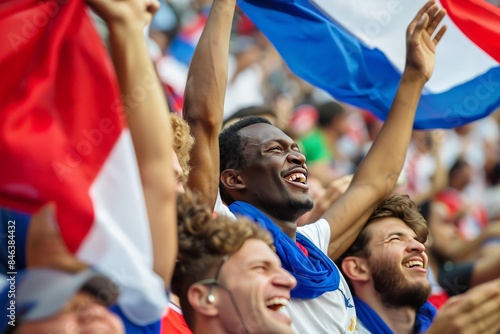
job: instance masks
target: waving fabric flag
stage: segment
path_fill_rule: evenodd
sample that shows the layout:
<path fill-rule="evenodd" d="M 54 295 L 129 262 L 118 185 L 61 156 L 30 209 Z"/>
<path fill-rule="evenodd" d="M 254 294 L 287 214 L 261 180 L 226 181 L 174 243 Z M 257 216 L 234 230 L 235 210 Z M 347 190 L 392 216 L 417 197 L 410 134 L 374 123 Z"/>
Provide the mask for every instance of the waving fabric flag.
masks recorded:
<path fill-rule="evenodd" d="M 327 91 L 336 99 L 371 111 L 382 119 L 386 117 L 396 91 L 405 62 L 405 38 L 407 26 L 426 1 L 371 0 L 367 1 L 325 0 L 238 0 L 238 5 L 270 40 L 295 74 L 314 85 Z M 417 112 L 415 128 L 425 129 L 436 128 L 452 128 L 486 116 L 500 106 L 500 9 L 482 0 L 439 0 L 438 4 L 447 9 L 449 15 L 443 20 L 449 29 L 438 46 L 434 74 L 425 87 Z"/>
<path fill-rule="evenodd" d="M 67 246 L 82 260 L 92 265 L 119 283 L 122 291 L 119 305 L 128 318 L 139 324 L 146 324 L 159 319 L 166 305 L 163 281 L 152 271 L 152 249 L 145 205 L 131 138 L 122 118 L 119 89 L 109 57 L 87 14 L 84 1 L 50 0 L 13 0 L 0 3 L 0 71 L 3 79 L 0 84 L 0 205 L 25 212 L 32 213 L 49 201 L 55 202 L 60 229 Z"/>

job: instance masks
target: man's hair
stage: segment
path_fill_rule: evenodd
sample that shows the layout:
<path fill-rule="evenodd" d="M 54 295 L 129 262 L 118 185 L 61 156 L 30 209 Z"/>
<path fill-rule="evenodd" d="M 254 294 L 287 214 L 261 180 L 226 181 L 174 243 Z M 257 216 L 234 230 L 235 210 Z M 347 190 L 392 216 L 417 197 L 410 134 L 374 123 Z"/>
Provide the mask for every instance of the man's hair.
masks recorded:
<path fill-rule="evenodd" d="M 403 195 L 395 194 L 390 196 L 382 202 L 372 214 L 356 239 L 349 249 L 344 253 L 338 261 L 339 264 L 345 258 L 349 256 L 357 256 L 367 258 L 370 256 L 370 251 L 367 246 L 371 238 L 371 236 L 367 228 L 369 224 L 381 218 L 386 218 L 393 217 L 401 219 L 404 223 L 414 231 L 419 242 L 423 243 L 427 240 L 428 232 L 427 223 L 419 211 L 415 203 L 410 198 L 408 195 Z"/>
<path fill-rule="evenodd" d="M 271 125 L 270 121 L 262 117 L 250 116 L 241 119 L 224 130 L 219 134 L 220 160 L 220 173 L 227 169 L 242 169 L 245 165 L 245 161 L 243 152 L 245 143 L 239 132 L 242 129 L 250 125 L 262 123 Z M 221 199 L 228 205 L 234 201 L 227 193 L 224 186 L 220 184 L 220 189 Z"/>
<path fill-rule="evenodd" d="M 408 195 L 393 194 L 380 203 L 376 209 L 368 219 L 367 222 L 354 242 L 346 252 L 335 261 L 338 267 L 344 275 L 342 267 L 342 261 L 349 256 L 354 256 L 364 258 L 369 258 L 371 254 L 370 250 L 367 246 L 372 237 L 367 228 L 369 224 L 381 218 L 387 218 L 394 217 L 400 219 L 415 232 L 418 241 L 423 243 L 427 240 L 428 232 L 427 222 L 418 210 L 416 204 L 412 201 Z M 349 278 L 345 274 L 344 276 L 352 293 L 355 294 L 355 290 Z"/>
<path fill-rule="evenodd" d="M 332 120 L 342 115 L 346 114 L 346 110 L 340 103 L 333 101 L 328 102 L 324 103 L 317 107 L 318 115 L 317 125 L 321 128 L 325 127 L 331 124 Z"/>
<path fill-rule="evenodd" d="M 455 176 L 465 168 L 470 167 L 470 165 L 466 159 L 462 156 L 459 156 L 455 161 L 451 167 L 450 167 L 448 175 L 449 175 L 448 179 L 448 183 L 450 183 Z"/>
<path fill-rule="evenodd" d="M 184 316 L 189 327 L 193 330 L 194 322 L 194 312 L 187 298 L 187 293 L 190 286 L 201 280 L 213 277 L 224 256 L 236 253 L 246 240 L 253 239 L 261 240 L 274 249 L 272 236 L 258 225 L 242 218 L 235 221 L 226 216 L 220 215 L 214 218 L 210 209 L 197 195 L 186 189 L 186 193 L 178 196 L 177 216 L 178 222 L 178 255 L 172 281 L 172 290 L 180 299 Z"/>
<path fill-rule="evenodd" d="M 190 133 L 190 129 L 189 125 L 186 121 L 176 114 L 171 113 L 171 123 L 173 135 L 173 149 L 176 154 L 183 173 L 186 178 L 189 176 L 190 168 L 189 162 L 190 158 L 190 152 L 194 143 L 194 137 Z"/>
<path fill-rule="evenodd" d="M 254 116 L 257 117 L 262 117 L 268 119 L 265 117 L 277 117 L 275 111 L 271 108 L 267 106 L 252 106 L 246 107 L 240 109 L 234 113 L 225 120 L 224 120 L 222 128 L 228 127 L 229 123 L 233 124 L 242 118 Z"/>

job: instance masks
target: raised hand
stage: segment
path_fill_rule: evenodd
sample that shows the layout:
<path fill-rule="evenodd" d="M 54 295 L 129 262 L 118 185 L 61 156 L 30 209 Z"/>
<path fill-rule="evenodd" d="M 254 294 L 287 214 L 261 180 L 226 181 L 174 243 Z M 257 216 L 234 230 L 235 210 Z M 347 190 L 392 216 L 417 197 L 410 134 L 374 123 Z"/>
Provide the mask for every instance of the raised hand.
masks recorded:
<path fill-rule="evenodd" d="M 444 306 L 439 311 L 432 325 L 426 333 L 432 334 L 488 333 L 495 334 L 499 332 L 500 328 L 500 323 L 498 320 L 498 315 L 500 311 L 500 278 L 477 286 L 461 295 L 450 298 Z"/>
<path fill-rule="evenodd" d="M 160 7 L 158 0 L 86 0 L 87 4 L 108 24 L 121 23 L 137 23 L 142 28 L 148 23 L 149 23 L 152 17 Z"/>
<path fill-rule="evenodd" d="M 435 59 L 435 49 L 446 30 L 446 26 L 442 26 L 432 39 L 432 37 L 442 20 L 446 14 L 446 10 L 436 5 L 434 0 L 427 2 L 425 6 L 419 11 L 414 19 L 409 25 L 407 31 L 407 45 L 406 70 L 415 70 L 427 82 L 430 78 L 434 69 Z"/>
<path fill-rule="evenodd" d="M 69 272 L 78 272 L 87 268 L 87 265 L 78 260 L 68 249 L 60 233 L 55 214 L 55 208 L 53 204 L 47 204 L 32 216 L 28 232 L 26 248 L 26 260 L 28 268 L 37 267 L 51 268 Z"/>

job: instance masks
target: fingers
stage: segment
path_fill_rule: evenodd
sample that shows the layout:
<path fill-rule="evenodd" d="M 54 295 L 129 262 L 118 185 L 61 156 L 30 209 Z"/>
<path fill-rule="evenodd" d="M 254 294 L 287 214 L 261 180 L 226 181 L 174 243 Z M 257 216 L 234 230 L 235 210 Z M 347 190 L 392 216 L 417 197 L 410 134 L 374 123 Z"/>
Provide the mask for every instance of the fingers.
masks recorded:
<path fill-rule="evenodd" d="M 430 36 L 435 29 L 440 21 L 436 19 L 437 14 L 441 13 L 440 8 L 438 5 L 434 4 L 428 8 L 426 12 L 423 13 L 415 28 L 415 33 L 418 33 L 426 29 L 429 33 Z M 441 19 L 445 16 L 443 15 L 442 15 Z M 433 30 L 431 27 L 434 25 L 434 26 Z M 432 30 L 432 32 L 429 31 Z"/>
<path fill-rule="evenodd" d="M 428 25 L 427 28 L 427 32 L 431 35 L 433 34 L 438 26 L 446 15 L 446 10 L 436 5 L 431 8 L 427 13 L 430 16 L 431 20 Z"/>
<path fill-rule="evenodd" d="M 32 216 L 28 232 L 26 244 L 26 261 L 28 267 L 39 267 L 54 268 L 68 272 L 78 272 L 87 268 L 86 264 L 78 260 L 67 248 L 58 226 L 54 204 L 51 203 L 46 205 L 39 211 Z"/>
<path fill-rule="evenodd" d="M 471 289 L 464 294 L 450 299 L 450 306 L 454 304 L 457 308 L 455 313 L 459 313 L 464 316 L 468 316 L 472 318 L 484 316 L 489 311 L 499 312 L 500 306 L 500 278 L 487 283 L 481 284 Z"/>
<path fill-rule="evenodd" d="M 435 5 L 435 0 L 430 0 L 432 1 L 428 1 L 419 11 L 415 17 L 410 24 L 408 28 L 408 32 L 411 34 L 413 34 L 413 32 L 415 29 L 417 25 L 421 20 L 424 15 L 428 10 L 430 8 Z"/>
<path fill-rule="evenodd" d="M 500 328 L 500 322 L 498 322 L 498 316 L 500 309 L 500 279 L 474 287 L 466 293 L 459 296 L 450 298 L 446 304 L 441 308 L 435 320 L 435 333 L 451 333 L 455 334 L 460 333 L 497 333 Z"/>
<path fill-rule="evenodd" d="M 434 16 L 431 15 L 431 20 L 427 28 L 427 33 L 428 31 L 429 36 L 432 36 L 440 23 L 441 23 L 443 19 L 446 15 L 446 10 L 442 8 L 438 8 L 438 11 L 434 13 Z M 446 26 L 442 26 L 432 40 L 435 45 L 437 45 L 446 31 Z"/>
<path fill-rule="evenodd" d="M 39 261 L 39 257 L 42 251 L 46 251 L 48 247 L 53 247 L 55 244 L 63 242 L 55 216 L 55 207 L 53 203 L 49 203 L 43 207 L 36 213 L 32 216 L 29 227 L 26 244 L 26 259 L 28 266 L 37 265 Z"/>
<path fill-rule="evenodd" d="M 30 225 L 30 233 L 35 237 L 40 237 L 50 235 L 55 235 L 60 236 L 59 228 L 55 216 L 55 207 L 54 203 L 49 203 L 44 206 L 36 213 L 32 217 Z"/>
<path fill-rule="evenodd" d="M 498 319 L 500 304 L 500 297 L 491 298 L 474 311 L 475 315 L 474 321 L 477 325 L 476 329 L 481 329 L 481 333 L 497 333 L 500 329 L 500 323 Z"/>
<path fill-rule="evenodd" d="M 414 37 L 419 36 L 421 32 L 425 30 L 430 38 L 435 32 L 439 25 L 442 21 L 446 15 L 446 10 L 440 7 L 432 1 L 429 1 L 417 14 L 415 18 L 412 22 L 408 28 L 409 36 L 414 35 Z M 434 45 L 437 45 L 447 30 L 446 26 L 442 26 L 436 34 L 432 41 Z"/>
<path fill-rule="evenodd" d="M 433 42 L 436 46 L 438 44 L 442 37 L 445 33 L 447 29 L 447 26 L 442 26 L 441 28 L 436 35 L 433 40 Z"/>
<path fill-rule="evenodd" d="M 429 15 L 426 13 L 424 13 L 421 18 L 418 22 L 415 28 L 414 34 L 416 34 L 424 30 L 424 28 L 428 25 L 429 19 Z"/>

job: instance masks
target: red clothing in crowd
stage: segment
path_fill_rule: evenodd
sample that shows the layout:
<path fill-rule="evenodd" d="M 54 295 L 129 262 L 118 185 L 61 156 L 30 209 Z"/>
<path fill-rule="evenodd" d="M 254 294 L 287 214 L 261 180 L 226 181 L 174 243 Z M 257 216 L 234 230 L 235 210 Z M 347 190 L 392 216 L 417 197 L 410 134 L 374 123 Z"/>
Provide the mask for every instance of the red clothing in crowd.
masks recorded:
<path fill-rule="evenodd" d="M 162 318 L 162 322 L 161 331 L 162 334 L 192 334 L 192 333 L 185 321 L 181 309 L 173 303 L 169 303 L 169 310 L 166 316 Z"/>

